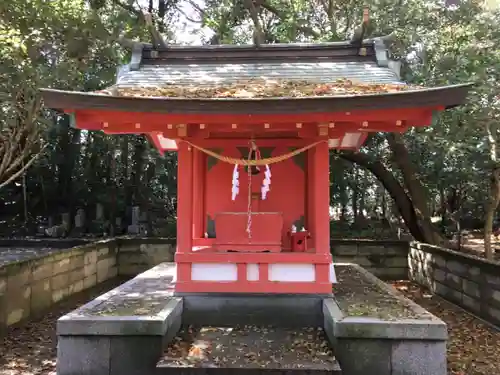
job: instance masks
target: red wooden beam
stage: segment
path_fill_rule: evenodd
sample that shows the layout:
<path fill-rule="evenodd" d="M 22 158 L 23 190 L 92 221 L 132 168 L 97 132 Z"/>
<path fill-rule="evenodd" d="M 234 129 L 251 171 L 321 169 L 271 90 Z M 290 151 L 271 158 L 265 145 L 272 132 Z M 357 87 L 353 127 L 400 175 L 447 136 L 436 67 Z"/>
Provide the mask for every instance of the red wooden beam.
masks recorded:
<path fill-rule="evenodd" d="M 76 127 L 83 129 L 91 127 L 94 131 L 98 123 L 105 124 L 111 128 L 118 126 L 124 131 L 132 133 L 149 133 L 155 131 L 167 131 L 170 126 L 174 130 L 178 124 L 225 124 L 230 127 L 232 123 L 241 126 L 245 124 L 253 126 L 259 130 L 266 124 L 273 126 L 284 124 L 287 129 L 290 124 L 305 123 L 355 122 L 362 123 L 366 121 L 371 122 L 386 122 L 407 121 L 412 125 L 417 126 L 428 125 L 432 119 L 432 112 L 443 108 L 434 108 L 414 108 L 387 110 L 323 113 L 311 113 L 302 115 L 292 114 L 249 114 L 241 115 L 225 114 L 209 115 L 187 114 L 172 114 L 129 112 L 95 110 L 83 111 L 76 111 Z"/>

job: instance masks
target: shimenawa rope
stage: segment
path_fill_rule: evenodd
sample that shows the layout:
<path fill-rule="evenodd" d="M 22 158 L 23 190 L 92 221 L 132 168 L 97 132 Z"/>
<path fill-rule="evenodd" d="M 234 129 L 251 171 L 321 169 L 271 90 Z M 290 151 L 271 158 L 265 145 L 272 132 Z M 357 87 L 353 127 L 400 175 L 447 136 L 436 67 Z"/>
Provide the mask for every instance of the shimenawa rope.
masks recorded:
<path fill-rule="evenodd" d="M 294 157 L 307 150 L 314 147 L 320 143 L 325 142 L 324 140 L 318 141 L 308 145 L 285 154 L 273 157 L 262 159 L 256 160 L 232 158 L 233 157 L 224 156 L 212 151 L 196 145 L 188 141 L 184 140 L 187 144 L 203 152 L 208 155 L 213 157 L 220 161 L 235 165 L 246 166 L 262 166 L 277 163 L 288 159 Z"/>

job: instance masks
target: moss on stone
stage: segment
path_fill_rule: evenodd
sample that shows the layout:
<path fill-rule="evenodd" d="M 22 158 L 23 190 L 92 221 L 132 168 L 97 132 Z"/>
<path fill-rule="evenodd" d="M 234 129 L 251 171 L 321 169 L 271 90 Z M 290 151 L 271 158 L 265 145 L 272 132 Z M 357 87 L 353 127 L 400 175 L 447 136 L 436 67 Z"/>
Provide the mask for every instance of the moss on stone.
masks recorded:
<path fill-rule="evenodd" d="M 136 298 L 112 298 L 94 307 L 82 311 L 85 315 L 100 316 L 153 316 L 159 314 L 166 305 L 168 297 L 159 298 L 159 297 L 140 297 Z"/>
<path fill-rule="evenodd" d="M 337 265 L 336 269 L 338 281 L 334 288 L 334 294 L 340 309 L 346 317 L 369 317 L 384 320 L 411 319 L 428 319 L 430 314 L 423 311 L 418 311 L 410 301 L 395 294 L 390 293 L 388 289 L 384 288 L 379 284 L 374 282 L 369 278 L 354 265 Z M 380 279 L 379 283 L 383 283 Z"/>

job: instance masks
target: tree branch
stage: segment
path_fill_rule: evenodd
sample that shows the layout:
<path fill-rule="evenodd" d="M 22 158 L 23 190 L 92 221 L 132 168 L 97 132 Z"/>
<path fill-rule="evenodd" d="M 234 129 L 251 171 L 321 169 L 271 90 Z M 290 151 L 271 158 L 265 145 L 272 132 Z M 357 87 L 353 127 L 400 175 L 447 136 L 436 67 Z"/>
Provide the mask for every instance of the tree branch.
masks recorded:
<path fill-rule="evenodd" d="M 356 27 L 354 31 L 353 35 L 351 39 L 351 43 L 360 47 L 363 42 L 364 36 L 366 33 L 367 28 L 369 20 L 369 12 L 367 7 L 363 11 L 363 18 L 361 24 Z"/>
<path fill-rule="evenodd" d="M 138 17 L 142 17 L 143 15 L 141 10 L 137 9 L 132 5 L 125 3 L 119 0 L 111 0 L 113 4 L 114 4 L 131 13 L 137 16 Z"/>
<path fill-rule="evenodd" d="M 254 26 L 253 39 L 254 44 L 258 47 L 263 44 L 265 43 L 264 36 L 258 15 L 258 9 L 255 4 L 253 0 L 245 0 L 245 4 L 249 12 Z"/>
<path fill-rule="evenodd" d="M 265 9 L 276 16 L 283 22 L 287 17 L 286 13 L 269 4 L 266 0 L 255 0 L 255 4 Z M 310 27 L 298 24 L 296 25 L 297 29 L 306 35 L 317 39 L 320 38 L 321 34 Z"/>
<path fill-rule="evenodd" d="M 229 11 L 225 11 L 221 16 L 220 23 L 219 21 L 217 30 L 214 30 L 214 34 L 209 40 L 208 44 L 213 45 L 221 44 L 221 42 L 229 31 L 237 26 L 242 24 L 246 16 L 246 9 L 243 3 L 239 1 L 234 1 L 232 7 Z"/>
<path fill-rule="evenodd" d="M 133 14 L 137 17 L 139 21 L 144 21 L 152 38 L 153 46 L 157 48 L 167 48 L 167 45 L 159 32 L 153 24 L 152 17 L 151 13 L 135 8 L 132 4 L 125 3 L 119 0 L 111 0 L 112 3 Z M 125 47 L 131 49 L 138 43 L 125 38 L 122 33 L 116 40 L 119 44 Z"/>
<path fill-rule="evenodd" d="M 42 153 L 43 151 L 48 145 L 47 144 L 43 146 L 41 150 L 34 155 L 26 164 L 15 173 L 12 175 L 6 180 L 0 183 L 0 189 L 14 181 L 20 177 L 35 161 Z"/>
<path fill-rule="evenodd" d="M 197 20 L 188 15 L 186 11 L 182 10 L 180 7 L 176 6 L 176 10 L 190 22 L 195 23 L 200 23 L 200 25 L 203 21 L 203 19 L 201 19 Z M 201 13 L 201 17 L 203 17 L 203 13 Z"/>
<path fill-rule="evenodd" d="M 157 48 L 163 48 L 163 49 L 167 48 L 167 45 L 158 30 L 154 27 L 151 13 L 145 12 L 143 12 L 143 16 L 145 23 L 152 38 L 153 46 Z"/>
<path fill-rule="evenodd" d="M 393 175 L 380 160 L 375 159 L 361 152 L 350 152 L 344 151 L 336 153 L 339 157 L 352 163 L 354 163 L 368 170 L 373 173 L 375 177 L 379 180 L 395 202 L 402 217 L 408 228 L 415 239 L 426 242 L 425 237 L 420 228 L 413 208 L 413 204 L 410 198 L 406 193 L 404 189 Z"/>
<path fill-rule="evenodd" d="M 193 1 L 191 0 L 187 0 L 188 3 L 202 15 L 206 15 L 204 14 L 206 13 L 204 9 L 203 9 L 197 4 Z"/>

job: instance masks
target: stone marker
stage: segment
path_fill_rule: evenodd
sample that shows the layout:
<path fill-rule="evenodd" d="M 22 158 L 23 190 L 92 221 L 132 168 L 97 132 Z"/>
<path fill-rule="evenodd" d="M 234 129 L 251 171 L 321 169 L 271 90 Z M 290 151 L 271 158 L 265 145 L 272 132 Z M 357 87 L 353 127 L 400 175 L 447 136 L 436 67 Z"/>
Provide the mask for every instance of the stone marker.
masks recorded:
<path fill-rule="evenodd" d="M 74 230 L 79 233 L 83 233 L 85 225 L 85 213 L 84 209 L 78 209 L 74 220 Z"/>
<path fill-rule="evenodd" d="M 139 234 L 140 232 L 140 228 L 139 224 L 140 218 L 140 208 L 139 206 L 135 206 L 133 207 L 132 208 L 132 215 L 131 225 L 128 226 L 128 228 L 127 232 L 130 234 Z"/>
<path fill-rule="evenodd" d="M 95 220 L 100 221 L 104 219 L 104 209 L 102 204 L 98 203 L 96 205 L 96 213 Z"/>
<path fill-rule="evenodd" d="M 68 230 L 70 226 L 70 213 L 69 213 L 66 212 L 61 214 L 62 222 L 62 224 L 66 230 Z"/>

